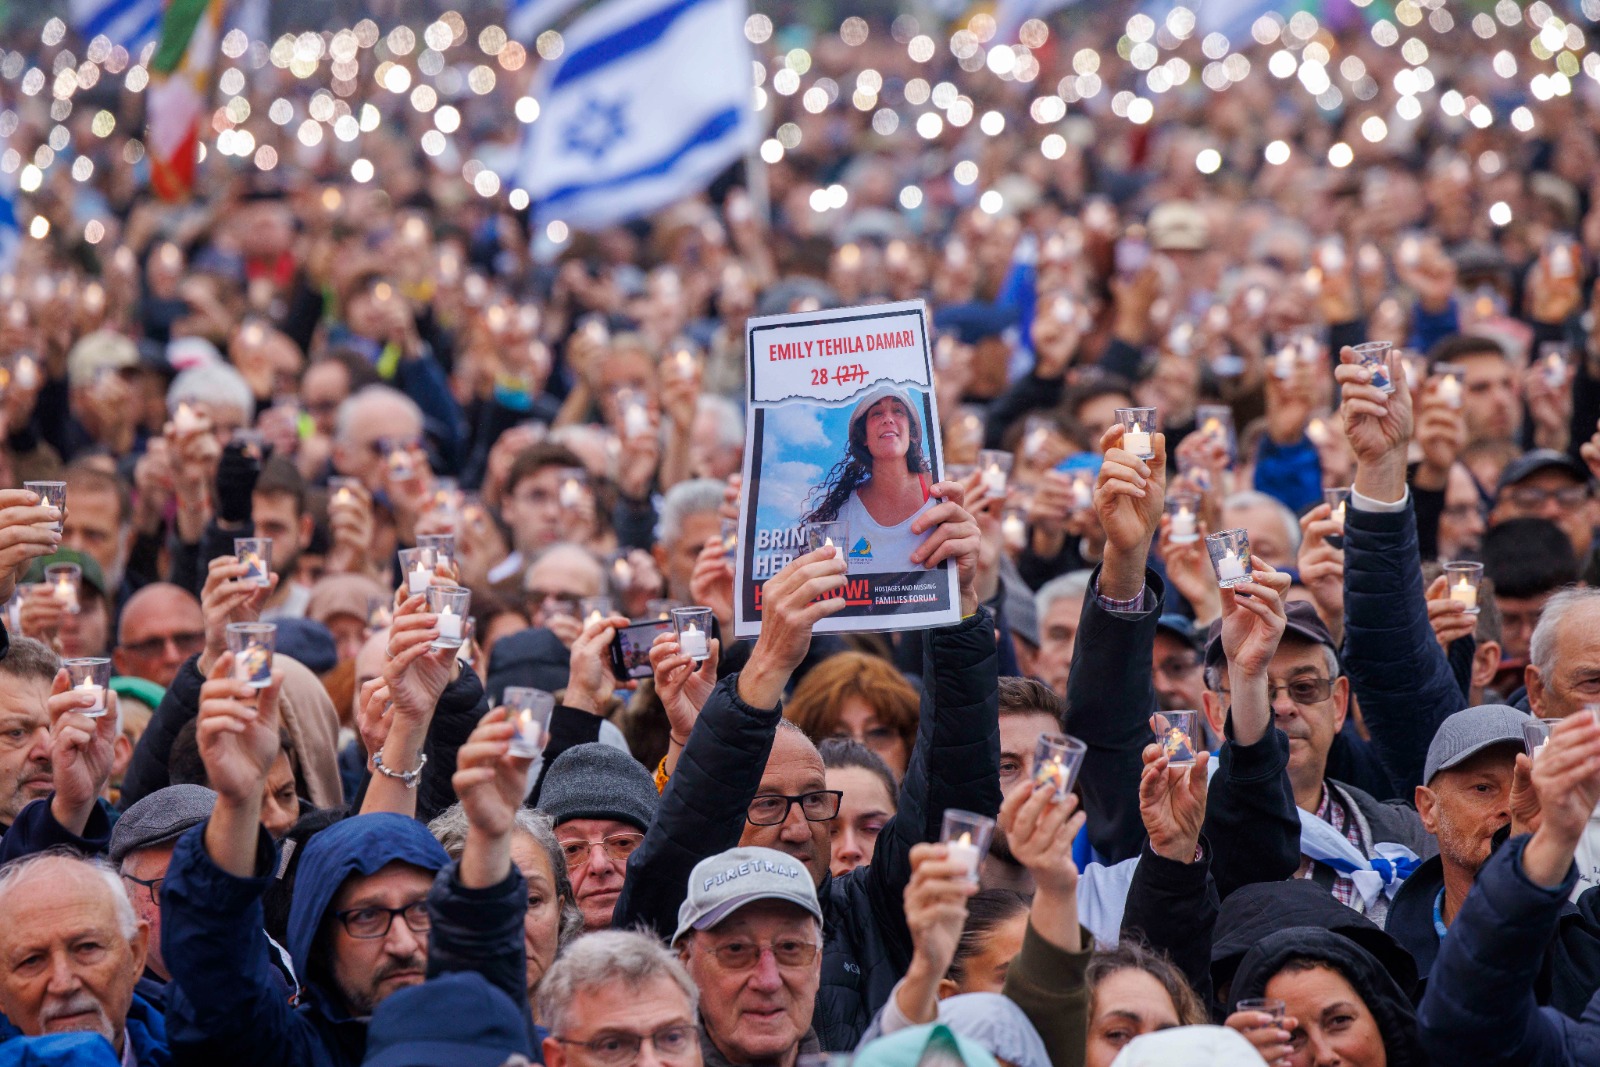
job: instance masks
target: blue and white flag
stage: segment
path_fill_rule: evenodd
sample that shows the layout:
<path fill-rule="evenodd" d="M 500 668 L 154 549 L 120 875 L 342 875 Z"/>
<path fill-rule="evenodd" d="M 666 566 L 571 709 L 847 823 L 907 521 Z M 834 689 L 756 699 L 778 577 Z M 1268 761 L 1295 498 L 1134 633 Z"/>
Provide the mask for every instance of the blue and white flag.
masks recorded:
<path fill-rule="evenodd" d="M 144 47 L 158 41 L 166 0 L 71 0 L 71 13 L 75 30 L 87 41 L 103 35 L 115 45 L 121 45 L 136 58 Z"/>
<path fill-rule="evenodd" d="M 542 108 L 538 120 L 528 127 L 513 184 L 527 190 L 540 220 L 561 220 L 576 228 L 599 228 L 644 215 L 696 193 L 756 144 L 759 134 L 754 105 L 753 68 L 743 32 L 743 0 L 608 0 L 576 20 L 564 34 L 566 48 L 560 59 L 542 66 L 531 92 Z"/>
<path fill-rule="evenodd" d="M 526 45 L 532 45 L 539 34 L 554 27 L 559 20 L 587 0 L 508 0 L 506 30 L 510 39 Z"/>

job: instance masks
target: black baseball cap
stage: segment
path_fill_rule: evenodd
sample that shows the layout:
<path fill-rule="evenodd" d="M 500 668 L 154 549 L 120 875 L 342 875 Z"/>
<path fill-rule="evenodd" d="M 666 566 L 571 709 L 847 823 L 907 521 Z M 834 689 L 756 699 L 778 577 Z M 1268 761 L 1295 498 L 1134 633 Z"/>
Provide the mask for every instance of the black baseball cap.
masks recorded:
<path fill-rule="evenodd" d="M 1292 601 L 1286 604 L 1287 623 L 1285 636 L 1294 635 L 1313 643 L 1325 646 L 1338 654 L 1339 649 L 1326 625 L 1317 614 L 1313 605 L 1306 601 Z M 1205 664 L 1207 668 L 1223 665 L 1225 659 L 1221 637 L 1221 620 L 1217 619 L 1209 626 L 1205 650 Z"/>
<path fill-rule="evenodd" d="M 1567 453 L 1553 449 L 1539 448 L 1525 453 L 1510 462 L 1503 470 L 1497 484 L 1496 495 L 1541 471 L 1554 469 L 1569 474 L 1580 485 L 1589 482 L 1589 472 L 1584 465 Z"/>

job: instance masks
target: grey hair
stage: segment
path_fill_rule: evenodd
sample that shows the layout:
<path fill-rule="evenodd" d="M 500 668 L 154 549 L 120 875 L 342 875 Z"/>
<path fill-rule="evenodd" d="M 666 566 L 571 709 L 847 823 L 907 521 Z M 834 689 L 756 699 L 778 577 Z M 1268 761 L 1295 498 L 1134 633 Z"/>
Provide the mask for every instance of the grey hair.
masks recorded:
<path fill-rule="evenodd" d="M 1226 667 L 1225 660 L 1223 664 L 1206 665 L 1204 672 L 1204 682 L 1208 690 L 1214 693 L 1220 693 L 1222 680 Z M 1326 645 L 1318 644 L 1317 646 L 1323 654 L 1330 681 L 1338 679 L 1342 673 L 1336 652 Z"/>
<path fill-rule="evenodd" d="M 4 902 L 7 894 L 37 866 L 54 862 L 64 862 L 85 867 L 100 879 L 108 891 L 120 930 L 124 938 L 131 940 L 137 932 L 139 921 L 128 896 L 119 873 L 103 858 L 89 858 L 65 846 L 58 846 L 13 860 L 0 867 L 0 917 L 5 916 Z M 57 885 L 60 878 L 46 875 L 46 887 Z"/>
<path fill-rule="evenodd" d="M 1087 594 L 1092 571 L 1087 569 L 1081 569 L 1058 576 L 1041 585 L 1034 594 L 1035 610 L 1037 617 L 1042 620 L 1056 601 L 1070 597 L 1083 599 Z"/>
<path fill-rule="evenodd" d="M 593 568 L 599 579 L 599 587 L 596 595 L 613 595 L 609 568 L 599 561 L 590 550 L 579 544 L 572 542 L 557 542 L 546 547 L 534 558 L 528 561 L 523 573 L 523 580 L 525 585 L 528 573 L 537 565 L 552 557 L 560 555 L 571 555 L 575 560 L 580 559 Z"/>
<path fill-rule="evenodd" d="M 347 397 L 340 403 L 335 420 L 335 436 L 337 440 L 346 442 L 350 440 L 354 422 L 364 408 L 384 404 L 392 405 L 404 410 L 416 426 L 418 434 L 422 430 L 424 419 L 421 409 L 410 397 L 392 387 L 380 384 L 373 384 L 364 387 Z M 396 429 L 397 436 L 404 431 Z"/>
<path fill-rule="evenodd" d="M 587 934 L 577 939 L 545 974 L 537 993 L 538 1017 L 556 1038 L 565 1036 L 569 1022 L 566 1013 L 577 996 L 588 990 L 620 982 L 633 992 L 658 979 L 668 979 L 676 985 L 686 998 L 691 1018 L 697 1016 L 698 990 L 681 961 L 654 937 L 640 932 L 617 930 L 604 930 Z"/>
<path fill-rule="evenodd" d="M 1242 490 L 1228 495 L 1223 501 L 1222 508 L 1224 512 L 1231 509 L 1261 507 L 1269 508 L 1279 516 L 1284 526 L 1291 558 L 1297 556 L 1302 537 L 1299 524 L 1293 512 L 1277 498 L 1255 490 Z"/>
<path fill-rule="evenodd" d="M 697 404 L 697 416 L 709 416 L 717 432 L 717 443 L 724 447 L 743 447 L 745 436 L 745 416 L 743 408 L 728 397 L 714 393 L 703 393 Z"/>
<path fill-rule="evenodd" d="M 0 660 L 0 675 L 22 680 L 41 680 L 48 684 L 53 682 L 60 669 L 61 662 L 56 653 L 43 643 L 35 639 L 17 636 L 11 636 L 9 650 Z"/>
<path fill-rule="evenodd" d="M 196 401 L 213 405 L 231 407 L 240 411 L 247 420 L 252 416 L 255 406 L 254 394 L 245 378 L 230 365 L 218 363 L 194 367 L 177 375 L 167 392 L 168 407 L 174 409 L 180 401 Z"/>
<path fill-rule="evenodd" d="M 667 545 L 675 544 L 682 535 L 684 524 L 691 516 L 717 512 L 722 505 L 725 485 L 722 481 L 715 479 L 695 479 L 675 484 L 665 495 L 661 509 L 656 535 L 657 542 Z"/>
<path fill-rule="evenodd" d="M 514 829 L 532 839 L 548 856 L 561 915 L 558 943 L 558 953 L 582 933 L 583 917 L 576 904 L 562 847 L 555 835 L 553 822 L 545 813 L 521 806 L 513 815 Z M 459 801 L 443 811 L 428 823 L 428 829 L 452 860 L 459 861 L 464 850 L 469 824 L 463 805 Z"/>
<path fill-rule="evenodd" d="M 1572 610 L 1581 605 L 1600 604 L 1600 588 L 1584 587 L 1568 587 L 1555 592 L 1545 603 L 1530 641 L 1530 663 L 1537 668 L 1547 684 L 1555 667 L 1555 650 L 1557 633 Z"/>

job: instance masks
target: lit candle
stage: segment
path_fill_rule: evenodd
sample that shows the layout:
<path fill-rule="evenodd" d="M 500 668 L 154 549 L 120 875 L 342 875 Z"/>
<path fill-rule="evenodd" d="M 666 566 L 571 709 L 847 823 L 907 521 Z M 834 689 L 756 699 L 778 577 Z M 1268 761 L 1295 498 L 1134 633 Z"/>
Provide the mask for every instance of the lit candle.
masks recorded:
<path fill-rule="evenodd" d="M 582 489 L 576 478 L 569 478 L 562 485 L 559 492 L 559 503 L 562 508 L 571 510 L 580 507 L 582 500 Z"/>
<path fill-rule="evenodd" d="M 340 505 L 349 504 L 353 499 L 353 495 L 349 488 L 341 486 L 337 491 L 335 495 L 335 503 Z"/>
<path fill-rule="evenodd" d="M 1005 472 L 1001 470 L 998 464 L 991 462 L 982 477 L 983 486 L 989 493 L 997 495 L 1002 494 L 1006 491 L 1007 479 Z"/>
<path fill-rule="evenodd" d="M 204 426 L 204 420 L 186 403 L 180 402 L 174 417 L 174 425 L 176 430 L 180 435 L 198 431 Z"/>
<path fill-rule="evenodd" d="M 1125 431 L 1122 448 L 1136 456 L 1142 457 L 1152 452 L 1151 443 L 1151 435 L 1141 427 L 1141 424 L 1135 421 L 1131 429 Z"/>
<path fill-rule="evenodd" d="M 1064 793 L 1067 781 L 1067 770 L 1059 757 L 1053 757 L 1040 765 L 1035 773 L 1034 782 L 1038 785 L 1053 786 L 1059 794 Z"/>
<path fill-rule="evenodd" d="M 38 383 L 37 365 L 29 355 L 23 355 L 18 360 L 15 367 L 14 376 L 17 385 L 23 389 L 33 389 Z"/>
<path fill-rule="evenodd" d="M 680 634 L 679 643 L 683 654 L 698 662 L 708 658 L 708 641 L 705 633 L 690 623 L 686 629 Z"/>
<path fill-rule="evenodd" d="M 626 588 L 632 584 L 633 576 L 633 569 L 630 563 L 625 559 L 620 558 L 614 561 L 613 568 L 614 581 L 619 587 Z"/>
<path fill-rule="evenodd" d="M 1025 444 L 1025 452 L 1032 458 L 1038 458 L 1043 452 L 1049 440 L 1049 430 L 1043 427 L 1038 427 L 1030 433 Z"/>
<path fill-rule="evenodd" d="M 408 575 L 408 593 L 412 595 L 424 594 L 434 580 L 434 572 L 425 567 L 420 559 Z"/>
<path fill-rule="evenodd" d="M 532 708 L 521 708 L 514 713 L 514 723 L 517 733 L 512 745 L 512 754 L 524 758 L 534 757 L 540 754 L 544 748 L 543 729 L 540 723 L 536 720 Z"/>
<path fill-rule="evenodd" d="M 1464 604 L 1467 612 L 1473 612 L 1477 610 L 1478 600 L 1478 589 L 1471 584 L 1467 577 L 1463 576 L 1456 586 L 1451 587 L 1450 594 L 1450 600 Z"/>
<path fill-rule="evenodd" d="M 1217 417 L 1208 417 L 1201 431 L 1209 435 L 1217 435 L 1221 433 L 1221 424 Z"/>
<path fill-rule="evenodd" d="M 460 641 L 462 636 L 462 618 L 451 610 L 450 606 L 446 604 L 438 616 L 437 623 L 440 638 L 456 641 Z"/>
<path fill-rule="evenodd" d="M 1218 581 L 1225 582 L 1246 578 L 1246 573 L 1240 560 L 1234 552 L 1228 550 L 1217 564 Z"/>
<path fill-rule="evenodd" d="M 68 575 L 62 574 L 58 580 L 53 592 L 56 599 L 62 603 L 66 612 L 70 614 L 77 614 L 80 608 L 77 588 Z"/>
<path fill-rule="evenodd" d="M 624 426 L 625 434 L 630 437 L 639 437 L 649 433 L 650 425 L 648 414 L 642 404 L 630 404 L 626 409 L 624 415 Z"/>
<path fill-rule="evenodd" d="M 93 704 L 80 710 L 86 714 L 104 713 L 106 709 L 104 697 L 104 687 L 97 684 L 90 678 L 86 677 L 74 688 L 74 692 L 83 695 L 90 695 L 93 699 Z"/>
<path fill-rule="evenodd" d="M 1336 508 L 1333 509 L 1331 516 L 1332 521 L 1338 525 L 1342 531 L 1344 527 L 1346 518 L 1346 505 L 1344 501 L 1340 501 Z"/>
<path fill-rule="evenodd" d="M 1082 480 L 1075 480 L 1072 488 L 1074 508 L 1079 511 L 1088 510 L 1092 504 L 1092 492 L 1088 484 Z"/>
<path fill-rule="evenodd" d="M 1457 409 L 1462 406 L 1462 391 L 1460 383 L 1454 375 L 1447 375 L 1440 381 L 1439 394 L 1449 407 Z"/>
<path fill-rule="evenodd" d="M 1567 369 L 1565 359 L 1561 354 L 1553 352 L 1545 358 L 1543 373 L 1546 383 L 1553 388 L 1560 388 L 1565 382 Z"/>
<path fill-rule="evenodd" d="M 1281 380 L 1286 380 L 1292 377 L 1296 360 L 1296 353 L 1292 347 L 1285 347 L 1277 352 L 1274 358 L 1274 376 Z"/>
<path fill-rule="evenodd" d="M 1170 528 L 1170 540 L 1176 543 L 1192 543 L 1198 539 L 1195 517 L 1186 505 L 1180 505 L 1177 513 L 1173 516 Z"/>
<path fill-rule="evenodd" d="M 1026 537 L 1026 524 L 1020 516 L 1015 514 L 1010 514 L 1005 517 L 1002 523 L 1002 534 L 1006 545 L 1014 550 L 1019 550 L 1024 546 Z"/>
<path fill-rule="evenodd" d="M 1330 439 L 1324 423 L 1321 419 L 1312 419 L 1307 426 L 1307 436 L 1314 446 L 1321 447 L 1326 445 Z"/>
<path fill-rule="evenodd" d="M 679 378 L 688 379 L 693 377 L 695 358 L 692 352 L 687 349 L 678 349 L 673 358 L 674 366 Z"/>
<path fill-rule="evenodd" d="M 586 620 L 586 625 L 591 624 L 604 618 L 598 609 L 592 610 Z"/>
<path fill-rule="evenodd" d="M 948 857 L 952 860 L 958 860 L 964 862 L 968 870 L 968 877 L 975 882 L 978 878 L 978 871 L 981 858 L 978 848 L 973 844 L 970 832 L 963 832 L 958 839 L 947 843 Z"/>
<path fill-rule="evenodd" d="M 241 560 L 247 568 L 244 578 L 258 585 L 270 585 L 270 578 L 267 567 L 259 555 L 253 552 L 245 551 Z"/>

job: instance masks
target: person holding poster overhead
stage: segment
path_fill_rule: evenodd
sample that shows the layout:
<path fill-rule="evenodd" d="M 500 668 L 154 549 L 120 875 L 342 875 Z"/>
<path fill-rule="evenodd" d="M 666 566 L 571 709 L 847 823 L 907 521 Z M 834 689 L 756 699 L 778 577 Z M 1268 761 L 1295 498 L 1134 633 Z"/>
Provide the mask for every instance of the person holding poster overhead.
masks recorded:
<path fill-rule="evenodd" d="M 869 565 L 877 570 L 910 571 L 915 566 L 910 557 L 923 539 L 910 533 L 910 522 L 934 503 L 917 406 L 903 388 L 887 383 L 870 390 L 851 411 L 846 456 L 835 464 L 824 483 L 812 493 L 821 500 L 801 521 L 805 523 L 843 521 L 851 532 L 846 561 L 853 567 Z"/>

